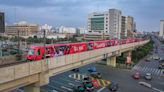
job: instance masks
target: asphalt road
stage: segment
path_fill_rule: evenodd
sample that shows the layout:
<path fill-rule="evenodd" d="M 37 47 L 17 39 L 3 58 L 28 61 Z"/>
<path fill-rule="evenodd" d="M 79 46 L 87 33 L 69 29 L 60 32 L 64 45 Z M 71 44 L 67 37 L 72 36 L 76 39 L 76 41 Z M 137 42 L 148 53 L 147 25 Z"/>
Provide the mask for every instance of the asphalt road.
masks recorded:
<path fill-rule="evenodd" d="M 161 77 L 161 70 L 158 69 L 158 61 L 154 60 L 151 60 L 151 62 L 145 62 L 144 59 L 143 59 L 131 70 L 122 69 L 114 68 L 105 65 L 99 64 L 93 64 L 87 65 L 83 67 L 80 67 L 80 72 L 77 74 L 85 75 L 89 74 L 88 73 L 87 69 L 93 66 L 95 66 L 96 67 L 98 72 L 102 73 L 102 80 L 101 79 L 99 81 L 101 86 L 97 89 L 96 88 L 95 92 L 110 92 L 108 88 L 106 88 L 106 85 L 108 84 L 104 84 L 104 83 L 113 81 L 118 83 L 119 84 L 119 88 L 117 92 L 159 92 L 159 91 L 155 91 L 155 87 L 156 88 L 161 90 L 164 90 L 164 77 Z M 71 71 L 69 71 L 52 77 L 50 78 L 50 82 L 49 84 L 42 87 L 40 88 L 46 90 L 46 92 L 72 92 L 73 90 L 73 86 L 78 85 L 80 84 L 80 80 L 77 80 L 82 78 L 82 75 L 81 77 L 77 75 L 73 72 Z M 133 79 L 132 76 L 136 71 L 140 71 L 143 75 L 144 74 L 148 72 L 152 73 L 153 77 L 153 80 L 149 81 L 147 81 L 143 78 L 142 78 L 138 80 Z M 152 85 L 154 89 L 148 88 L 141 85 L 138 84 L 140 83 L 137 83 L 141 81 L 143 81 L 148 83 Z M 160 56 L 161 57 L 163 57 L 163 51 L 159 48 L 163 48 L 161 47 L 159 47 L 158 49 L 158 53 L 155 53 L 153 50 L 153 54 L 156 54 Z M 156 46 L 158 43 L 161 46 L 160 42 L 155 39 L 154 38 Z M 74 76 L 74 78 L 72 77 L 69 76 Z M 78 79 L 75 79 L 75 75 L 76 76 L 76 78 Z M 101 80 L 105 81 L 106 82 L 101 82 L 103 81 Z M 161 91 L 162 92 L 164 91 Z"/>
<path fill-rule="evenodd" d="M 118 69 L 109 67 L 109 66 L 98 64 L 91 64 L 80 68 L 80 74 L 86 74 L 88 73 L 87 70 L 89 67 L 94 66 L 98 69 L 96 70 L 102 73 L 102 79 L 105 80 L 112 82 L 113 81 L 118 83 L 119 84 L 119 88 L 117 92 L 154 92 L 153 90 L 142 86 L 137 83 L 142 80 L 135 80 L 131 77 L 133 73 L 132 74 L 131 70 Z M 51 77 L 50 79 L 50 83 L 47 85 L 42 87 L 42 89 L 46 90 L 48 92 L 72 92 L 72 89 L 73 85 L 79 85 L 80 83 L 80 82 L 74 79 L 69 77 L 69 75 L 74 74 L 74 72 L 69 71 L 64 73 L 63 73 L 56 76 Z M 102 86 L 95 90 L 95 92 L 110 92 L 108 88 Z M 102 91 L 99 91 L 100 90 Z"/>
<path fill-rule="evenodd" d="M 157 60 L 151 59 L 150 62 L 146 62 L 145 59 L 150 57 L 155 56 L 157 56 L 164 59 L 164 51 L 163 53 L 162 48 L 164 48 L 164 45 L 159 42 L 161 41 L 159 41 L 155 38 L 153 36 L 154 43 L 155 41 L 154 46 L 154 48 L 152 52 L 152 55 L 148 55 L 146 58 L 140 61 L 137 65 L 133 67 L 132 72 L 134 72 L 138 71 L 143 75 L 146 73 L 151 73 L 153 77 L 153 80 L 151 81 L 145 81 L 147 82 L 151 84 L 152 86 L 156 88 L 164 91 L 164 79 L 163 74 L 161 69 L 158 69 L 159 62 L 158 61 L 160 60 Z M 155 48 L 157 45 L 158 47 L 157 49 Z M 146 80 L 142 80 L 144 81 Z"/>

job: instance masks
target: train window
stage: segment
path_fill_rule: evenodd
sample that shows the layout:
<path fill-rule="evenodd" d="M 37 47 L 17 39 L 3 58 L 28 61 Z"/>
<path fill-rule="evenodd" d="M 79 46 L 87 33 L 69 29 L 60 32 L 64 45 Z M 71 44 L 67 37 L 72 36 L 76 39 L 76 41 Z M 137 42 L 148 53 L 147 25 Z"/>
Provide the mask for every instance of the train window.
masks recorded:
<path fill-rule="evenodd" d="M 34 54 L 34 50 L 32 49 L 31 49 L 28 51 L 28 55 L 33 55 Z"/>
<path fill-rule="evenodd" d="M 40 49 L 38 49 L 37 54 L 38 55 L 40 55 Z"/>

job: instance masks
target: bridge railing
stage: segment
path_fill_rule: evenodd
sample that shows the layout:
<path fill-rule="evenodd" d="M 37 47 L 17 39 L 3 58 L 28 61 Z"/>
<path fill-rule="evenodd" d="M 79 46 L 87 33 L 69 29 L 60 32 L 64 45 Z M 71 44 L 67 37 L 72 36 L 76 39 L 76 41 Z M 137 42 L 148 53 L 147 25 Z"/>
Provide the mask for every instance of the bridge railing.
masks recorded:
<path fill-rule="evenodd" d="M 94 50 L 84 52 L 80 53 L 73 54 L 61 56 L 60 57 L 50 58 L 43 60 L 36 61 L 32 62 L 28 62 L 21 64 L 10 66 L 2 68 L 0 68 L 0 84 L 10 81 L 25 77 L 25 76 L 29 76 L 34 74 L 53 69 L 64 66 L 70 64 L 71 64 L 85 60 L 97 57 L 107 53 L 111 53 L 115 51 L 117 51 L 123 49 L 129 48 L 137 46 L 139 46 L 148 42 L 150 40 L 146 40 L 146 41 L 139 42 L 127 44 L 116 46 L 110 47 Z"/>

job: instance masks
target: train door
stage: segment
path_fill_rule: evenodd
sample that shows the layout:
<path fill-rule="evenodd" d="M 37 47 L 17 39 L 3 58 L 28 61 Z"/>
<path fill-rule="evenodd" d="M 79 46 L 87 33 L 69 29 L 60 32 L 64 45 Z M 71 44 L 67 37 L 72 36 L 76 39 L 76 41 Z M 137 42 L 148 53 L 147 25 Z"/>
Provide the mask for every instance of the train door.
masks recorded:
<path fill-rule="evenodd" d="M 36 58 L 35 56 L 35 60 L 41 60 L 44 56 L 44 48 L 40 47 L 41 48 L 36 48 L 35 52 Z"/>

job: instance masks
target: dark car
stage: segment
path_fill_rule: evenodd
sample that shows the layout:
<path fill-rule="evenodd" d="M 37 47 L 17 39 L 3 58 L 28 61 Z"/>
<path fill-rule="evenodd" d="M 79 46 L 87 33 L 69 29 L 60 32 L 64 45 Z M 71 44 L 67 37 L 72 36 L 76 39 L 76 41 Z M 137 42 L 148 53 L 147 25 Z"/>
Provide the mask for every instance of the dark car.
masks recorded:
<path fill-rule="evenodd" d="M 114 82 L 111 82 L 108 86 L 109 90 L 111 90 L 113 92 L 113 91 L 117 91 L 118 89 L 118 83 Z"/>
<path fill-rule="evenodd" d="M 92 82 L 83 82 L 84 87 L 86 91 L 92 92 L 94 90 L 94 86 Z"/>
<path fill-rule="evenodd" d="M 96 78 L 101 78 L 102 77 L 101 73 L 97 72 L 91 72 L 90 76 Z"/>
<path fill-rule="evenodd" d="M 79 68 L 74 68 L 76 69 L 73 69 L 70 71 L 79 72 Z"/>
<path fill-rule="evenodd" d="M 85 92 L 85 90 L 84 86 L 74 86 L 73 88 L 73 92 Z"/>
<path fill-rule="evenodd" d="M 95 67 L 92 67 L 88 69 L 88 72 L 96 72 L 97 71 Z"/>

